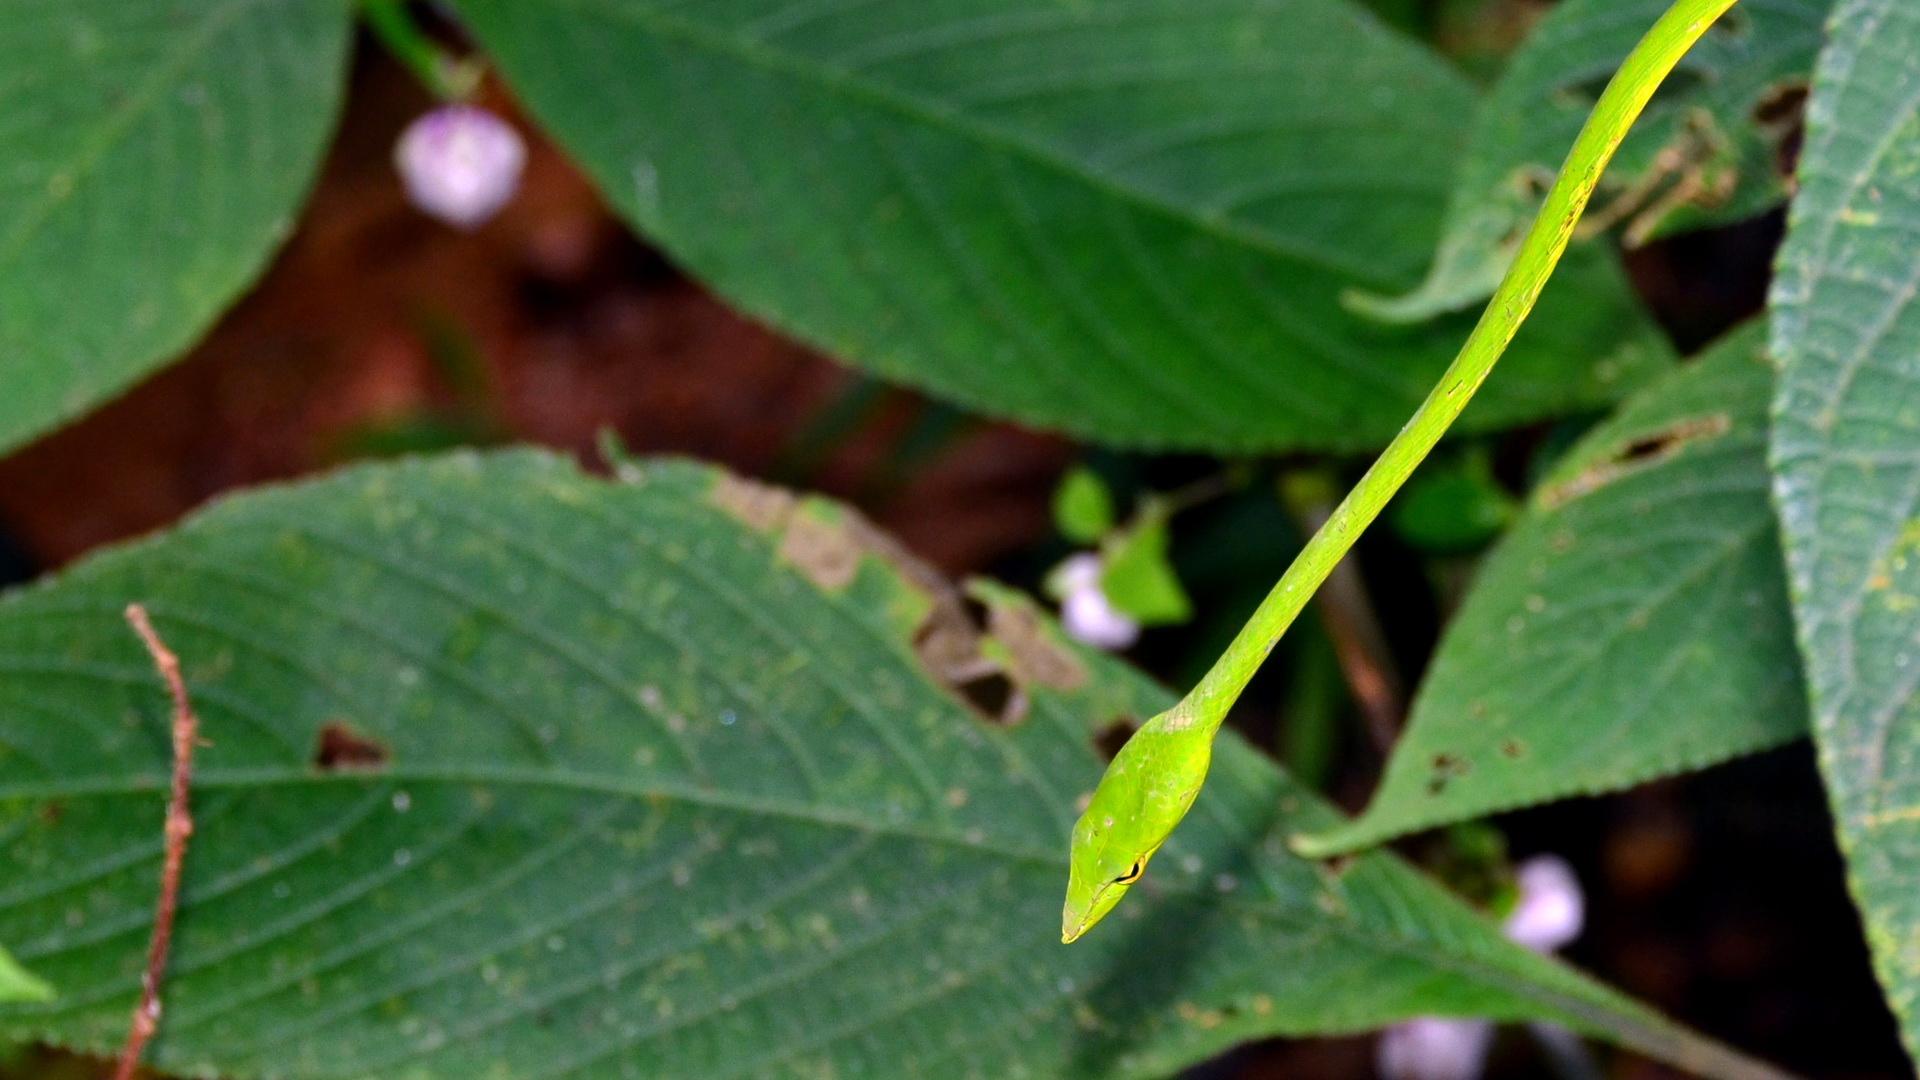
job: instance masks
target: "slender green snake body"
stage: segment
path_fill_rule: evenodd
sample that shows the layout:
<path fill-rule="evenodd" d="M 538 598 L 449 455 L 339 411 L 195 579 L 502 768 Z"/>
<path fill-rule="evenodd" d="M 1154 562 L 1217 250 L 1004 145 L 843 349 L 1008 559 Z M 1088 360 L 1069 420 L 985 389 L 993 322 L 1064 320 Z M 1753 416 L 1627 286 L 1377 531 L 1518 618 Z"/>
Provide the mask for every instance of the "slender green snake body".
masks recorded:
<path fill-rule="evenodd" d="M 1558 261 L 1609 159 L 1655 90 L 1689 48 L 1735 0 L 1676 0 L 1633 50 L 1607 86 L 1580 133 L 1505 276 L 1459 354 L 1407 424 L 1309 542 L 1209 672 L 1178 704 L 1148 721 L 1116 755 L 1072 833 L 1070 875 L 1063 914 L 1062 941 L 1073 942 L 1109 912 L 1146 870 L 1149 860 L 1188 811 L 1208 772 L 1212 743 L 1231 705 L 1317 588 L 1466 406 L 1526 317 Z"/>

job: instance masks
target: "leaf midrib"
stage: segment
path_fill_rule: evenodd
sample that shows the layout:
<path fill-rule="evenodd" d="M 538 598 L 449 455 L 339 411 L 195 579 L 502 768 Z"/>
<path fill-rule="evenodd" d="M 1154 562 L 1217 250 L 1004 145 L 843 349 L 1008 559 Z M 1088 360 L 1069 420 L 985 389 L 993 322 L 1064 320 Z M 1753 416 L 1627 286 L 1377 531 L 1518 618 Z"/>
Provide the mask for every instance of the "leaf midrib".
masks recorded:
<path fill-rule="evenodd" d="M 615 777 L 539 773 L 526 770 L 469 768 L 457 769 L 397 768 L 356 774 L 317 774 L 280 769 L 210 770 L 194 777 L 195 790 L 258 790 L 265 787 L 310 787 L 402 783 L 489 784 L 640 798 L 659 797 L 710 808 L 784 818 L 870 834 L 933 842 L 1029 865 L 1058 868 L 1068 864 L 1063 850 L 1041 852 L 975 841 L 947 831 L 876 822 L 851 815 L 729 793 L 701 791 L 680 785 L 623 783 Z M 1607 1009 L 1621 1009 L 1617 1002 L 1605 1007 L 1569 988 L 1551 988 L 1479 957 L 1446 949 L 1422 934 L 1385 934 L 1375 929 L 1363 933 L 1340 921 L 1322 929 L 1366 947 L 1420 959 L 1512 992 L 1526 991 L 1551 997 L 1561 1009 L 1602 1029 L 1622 1032 L 1638 1027 L 1641 1037 L 1668 1034 L 1661 1025 Z M 48 784 L 0 785 L 0 799 L 160 793 L 166 786 L 166 777 L 150 776 Z M 1169 876 L 1155 883 L 1159 892 L 1184 896 L 1203 895 L 1224 908 L 1290 921 L 1287 905 L 1253 898 L 1221 897 L 1203 882 L 1191 883 Z"/>
<path fill-rule="evenodd" d="M 196 791 L 398 783 L 495 785 L 646 799 L 676 800 L 696 806 L 933 842 L 1025 862 L 1067 866 L 1064 837 L 1058 851 L 1046 851 L 968 840 L 963 829 L 949 829 L 873 819 L 847 812 L 668 781 L 631 779 L 607 774 L 580 773 L 500 766 L 411 766 L 352 772 L 318 773 L 281 767 L 213 769 L 196 770 L 192 785 Z M 32 783 L 0 784 L 0 799 L 44 799 L 157 793 L 166 790 L 170 776 L 156 769 L 152 774 Z"/>

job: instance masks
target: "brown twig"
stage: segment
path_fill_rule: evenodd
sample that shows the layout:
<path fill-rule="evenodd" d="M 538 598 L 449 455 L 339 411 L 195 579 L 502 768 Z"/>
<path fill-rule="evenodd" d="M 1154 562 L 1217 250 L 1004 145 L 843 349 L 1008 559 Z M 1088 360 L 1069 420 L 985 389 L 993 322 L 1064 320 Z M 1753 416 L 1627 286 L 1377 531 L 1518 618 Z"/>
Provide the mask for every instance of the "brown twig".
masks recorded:
<path fill-rule="evenodd" d="M 1390 752 L 1399 735 L 1405 717 L 1406 700 L 1401 677 L 1353 554 L 1346 556 L 1329 573 L 1314 599 L 1344 678 L 1360 710 L 1371 745 L 1383 756 Z M 1318 530 L 1333 510 L 1333 499 L 1321 496 L 1309 482 L 1283 485 L 1282 498 L 1308 536 Z"/>
<path fill-rule="evenodd" d="M 1399 675 L 1361 577 L 1349 558 L 1334 567 L 1315 600 L 1334 647 L 1340 668 L 1366 720 L 1366 730 L 1375 749 L 1383 755 L 1389 752 L 1399 736 L 1407 708 Z"/>
<path fill-rule="evenodd" d="M 161 1011 L 160 988 L 177 907 L 181 874 L 187 843 L 193 828 L 188 805 L 192 753 L 197 737 L 197 726 L 177 659 L 158 636 L 143 606 L 134 602 L 126 607 L 125 618 L 145 645 L 172 698 L 173 774 L 165 825 L 165 847 L 160 892 L 140 997 L 133 1014 L 129 1034 L 113 1080 L 130 1080 L 145 1047 L 157 1029 Z"/>

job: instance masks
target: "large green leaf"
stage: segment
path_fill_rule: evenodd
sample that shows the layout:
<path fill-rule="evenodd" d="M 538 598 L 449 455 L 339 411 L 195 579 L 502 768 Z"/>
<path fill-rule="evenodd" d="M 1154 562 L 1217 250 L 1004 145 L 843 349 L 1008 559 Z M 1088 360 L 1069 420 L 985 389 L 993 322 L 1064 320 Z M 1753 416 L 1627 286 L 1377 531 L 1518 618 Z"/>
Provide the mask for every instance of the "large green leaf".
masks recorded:
<path fill-rule="evenodd" d="M 1535 492 L 1522 519 L 1479 569 L 1473 589 L 1444 637 L 1374 800 L 1361 818 L 1304 844 L 1313 851 L 1353 850 L 1405 832 L 1554 798 L 1613 789 L 1778 744 L 1806 733 L 1807 715 L 1764 456 L 1773 372 L 1765 357 L 1764 327 L 1756 323 L 1729 337 L 1696 362 L 1640 393 L 1572 450 Z"/>
<path fill-rule="evenodd" d="M 343 0 L 8 0 L 0 6 L 0 452 L 19 444 L 94 406 L 182 351 L 256 274 L 285 236 L 314 173 L 342 93 L 349 10 Z"/>
<path fill-rule="evenodd" d="M 0 1003 L 47 1000 L 52 996 L 49 988 L 18 965 L 4 948 L 0 948 Z"/>
<path fill-rule="evenodd" d="M 553 457 L 522 453 L 377 467 L 226 502 L 168 536 L 100 557 L 0 605 L 0 864 L 0 937 L 63 990 L 58 1003 L 0 1010 L 0 1033 L 99 1051 L 117 1043 L 136 987 L 151 910 L 167 762 L 165 697 L 118 613 L 139 598 L 184 661 L 209 744 L 197 758 L 195 833 L 155 1062 L 166 1071 L 236 1077 L 1160 1076 L 1234 1041 L 1266 1033 L 1361 1029 L 1421 1011 L 1555 1018 L 1699 1068 L 1725 1068 L 1729 1058 L 1550 960 L 1531 955 L 1387 855 L 1328 869 L 1286 855 L 1288 833 L 1331 823 L 1332 813 L 1231 737 L 1200 803 L 1125 910 L 1080 945 L 1057 941 L 1068 827 L 1102 767 L 1090 740 L 1106 724 L 1162 709 L 1169 696 L 1117 662 L 1068 646 L 1016 596 L 983 585 L 984 635 L 957 596 L 843 511 L 684 464 L 625 466 L 627 483 L 592 479 Z M 966 708 L 945 683 L 959 680 L 996 712 L 993 720 Z"/>
<path fill-rule="evenodd" d="M 1911 1052 L 1920 1050 L 1920 746 L 1920 438 L 1920 65 L 1920 7 L 1908 0 L 1844 0 L 1814 82 L 1800 181 L 1772 300 L 1774 351 L 1782 366 L 1772 446 L 1777 498 L 1801 649 L 1805 655 L 1820 761 L 1870 944 Z"/>
<path fill-rule="evenodd" d="M 1342 0 L 878 0 L 858 4 L 760 0 L 460 0 L 459 7 L 518 93 L 636 226 L 735 302 L 844 359 L 986 410 L 1106 442 L 1205 449 L 1352 448 L 1386 442 L 1429 389 L 1466 333 L 1468 318 L 1415 328 L 1382 327 L 1339 306 L 1344 287 L 1410 288 L 1431 249 L 1449 175 L 1477 101 L 1463 78 Z M 1609 258 L 1592 253 L 1570 265 L 1466 421 L 1484 428 L 1614 399 L 1670 359 Z"/>
<path fill-rule="evenodd" d="M 1614 219 L 1626 224 L 1632 241 L 1752 215 L 1784 200 L 1788 191 L 1784 167 L 1797 130 L 1799 110 L 1832 0 L 1745 0 L 1720 20 L 1680 63 L 1622 144 L 1587 216 L 1588 226 Z M 1671 0 L 1568 0 L 1553 7 L 1514 56 L 1479 117 L 1454 185 L 1434 263 L 1418 290 L 1398 298 L 1356 297 L 1356 307 L 1383 318 L 1415 321 L 1478 303 L 1493 292 L 1575 135 L 1609 77 Z"/>

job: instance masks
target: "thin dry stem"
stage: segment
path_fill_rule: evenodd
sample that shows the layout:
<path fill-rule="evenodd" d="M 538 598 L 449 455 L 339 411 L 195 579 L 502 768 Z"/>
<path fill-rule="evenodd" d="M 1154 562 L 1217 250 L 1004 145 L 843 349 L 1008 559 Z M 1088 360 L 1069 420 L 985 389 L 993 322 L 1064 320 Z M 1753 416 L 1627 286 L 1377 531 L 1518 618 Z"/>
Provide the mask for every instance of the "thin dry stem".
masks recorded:
<path fill-rule="evenodd" d="M 1341 559 L 1330 572 L 1314 600 L 1346 684 L 1360 710 L 1370 743 L 1381 756 L 1389 754 L 1398 738 L 1405 719 L 1406 698 L 1399 672 L 1365 583 L 1351 554 Z M 1332 508 L 1324 502 L 1303 500 L 1290 507 L 1309 534 L 1322 527 Z"/>
<path fill-rule="evenodd" d="M 192 711 L 177 657 L 169 650 L 154 629 L 142 604 L 129 604 L 124 616 L 146 647 L 171 696 L 174 705 L 172 721 L 173 763 L 172 782 L 165 823 L 165 850 L 156 916 L 140 997 L 132 1016 L 129 1034 L 114 1074 L 114 1080 L 130 1080 L 144 1049 L 158 1027 L 161 1011 L 160 988 L 177 908 L 182 867 L 192 826 L 188 803 L 193 749 L 197 739 L 197 721 Z"/>

